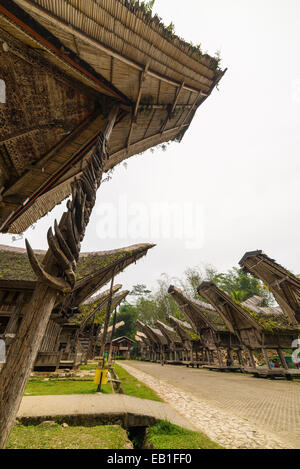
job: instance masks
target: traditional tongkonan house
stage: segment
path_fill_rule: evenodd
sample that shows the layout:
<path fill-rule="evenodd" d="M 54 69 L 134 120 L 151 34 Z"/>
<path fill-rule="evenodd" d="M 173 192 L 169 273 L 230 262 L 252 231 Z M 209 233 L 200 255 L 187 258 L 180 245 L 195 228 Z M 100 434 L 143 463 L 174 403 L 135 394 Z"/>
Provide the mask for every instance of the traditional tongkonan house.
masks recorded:
<path fill-rule="evenodd" d="M 157 17 L 151 18 L 138 3 L 124 0 L 87 0 L 83 2 L 62 0 L 2 0 L 0 7 L 0 79 L 5 81 L 6 101 L 0 108 L 2 126 L 0 132 L 0 230 L 4 232 L 21 233 L 71 193 L 71 184 L 80 174 L 95 145 L 99 132 L 105 129 L 108 114 L 113 105 L 118 104 L 119 109 L 110 138 L 110 155 L 104 166 L 105 172 L 131 156 L 168 141 L 180 141 L 188 128 L 198 107 L 205 101 L 224 74 L 219 68 L 218 61 L 177 37 L 165 28 Z"/>
<path fill-rule="evenodd" d="M 149 340 L 146 335 L 142 332 L 141 331 L 137 331 L 135 336 L 135 340 L 137 344 L 137 357 L 145 361 L 150 361 L 150 351 L 151 345 Z"/>
<path fill-rule="evenodd" d="M 228 329 L 237 336 L 240 342 L 249 355 L 249 361 L 250 367 L 246 366 L 243 368 L 247 371 L 253 372 L 257 375 L 270 376 L 285 376 L 289 378 L 294 374 L 298 374 L 298 370 L 293 370 L 289 368 L 284 356 L 284 350 L 291 348 L 292 342 L 298 337 L 299 331 L 299 326 L 292 326 L 285 315 L 276 308 L 262 308 L 255 306 L 250 302 L 241 304 L 236 302 L 212 282 L 203 282 L 197 289 L 199 294 L 210 302 L 219 313 L 223 319 Z M 280 359 L 280 368 L 273 369 L 271 366 L 268 350 L 276 351 Z M 265 359 L 266 367 L 258 367 L 253 355 L 253 351 L 261 350 Z"/>
<path fill-rule="evenodd" d="M 58 295 L 70 294 L 76 282 L 76 269 L 82 241 L 105 173 L 126 159 L 157 145 L 172 141 L 180 142 L 189 127 L 198 108 L 208 97 L 224 74 L 218 61 L 177 37 L 139 3 L 126 0 L 34 0 L 0 0 L 0 79 L 5 88 L 5 102 L 0 104 L 0 232 L 21 233 L 71 194 L 66 210 L 60 220 L 48 234 L 48 250 L 41 264 L 27 240 L 26 246 L 31 266 L 39 281 L 30 300 L 30 308 L 24 312 L 23 320 L 0 374 L 0 448 L 5 446 L 16 416 L 23 392 Z M 14 357 L 19 354 L 23 360 L 17 363 Z"/>
<path fill-rule="evenodd" d="M 300 321 L 300 279 L 259 250 L 246 253 L 239 263 L 245 272 L 249 273 L 262 281 L 268 288 L 271 292 L 283 311 L 288 317 L 290 323 L 296 326 Z"/>
<path fill-rule="evenodd" d="M 164 363 L 166 359 L 166 352 L 168 347 L 168 343 L 166 339 L 159 329 L 153 328 L 153 327 L 143 323 L 139 320 L 137 320 L 137 325 L 147 337 L 150 343 L 150 361 Z"/>
<path fill-rule="evenodd" d="M 167 341 L 168 345 L 166 352 L 166 362 L 170 364 L 173 363 L 179 363 L 179 353 L 183 350 L 184 346 L 181 338 L 177 333 L 175 329 L 164 323 L 158 320 L 154 323 L 164 336 Z"/>
<path fill-rule="evenodd" d="M 231 332 L 226 326 L 222 318 L 212 305 L 206 302 L 194 299 L 190 297 L 177 287 L 171 285 L 168 290 L 193 328 L 195 332 L 200 338 L 200 354 L 196 349 L 196 362 L 200 365 L 206 366 L 212 369 L 229 370 L 238 370 L 243 364 L 242 347 L 236 335 Z"/>
<path fill-rule="evenodd" d="M 77 318 L 76 323 L 79 324 L 79 328 L 77 336 L 81 347 L 84 351 L 84 361 L 87 362 L 87 360 L 92 359 L 97 355 L 96 351 L 98 338 L 104 323 L 108 310 L 110 299 L 110 289 L 105 292 L 88 299 L 80 308 L 82 314 Z M 124 299 L 125 299 L 129 292 L 128 290 L 117 292 L 123 286 L 119 285 L 115 285 L 112 290 L 113 295 L 111 301 L 111 306 L 110 304 L 111 311 L 115 310 Z"/>
<path fill-rule="evenodd" d="M 113 359 L 121 358 L 124 359 L 130 359 L 132 346 L 133 347 L 135 345 L 135 341 L 134 341 L 128 337 L 124 336 L 123 336 L 113 339 L 112 341 Z"/>
<path fill-rule="evenodd" d="M 78 366 L 83 358 L 85 350 L 76 346 L 78 336 L 81 332 L 80 325 L 73 322 L 80 318 L 86 308 L 84 304 L 92 295 L 106 284 L 114 276 L 131 264 L 147 254 L 152 245 L 144 245 L 136 245 L 111 251 L 90 253 L 82 253 L 77 264 L 77 279 L 71 294 L 60 300 L 55 305 L 48 325 L 34 366 L 35 370 L 49 370 L 58 368 L 59 366 L 72 367 Z M 21 313 L 23 305 L 28 304 L 36 285 L 36 281 L 24 249 L 0 245 L 0 335 L 5 341 L 8 349 L 16 334 L 20 323 L 23 317 Z M 105 300 L 102 311 L 105 317 L 106 308 L 110 292 L 104 294 L 105 298 L 100 294 L 98 301 Z M 124 299 L 127 293 L 123 292 L 112 300 L 115 307 Z M 41 251 L 36 251 L 36 255 L 42 258 L 45 253 Z M 113 290 L 114 294 L 120 287 L 116 286 Z M 25 278 L 29 280 L 20 280 Z"/>
<path fill-rule="evenodd" d="M 192 326 L 188 322 L 178 319 L 171 315 L 168 315 L 167 318 L 170 323 L 174 328 L 181 339 L 182 345 L 181 349 L 177 350 L 178 360 L 181 364 L 194 367 L 197 364 L 195 354 L 197 349 L 199 352 L 200 341 L 200 337 L 193 330 Z"/>

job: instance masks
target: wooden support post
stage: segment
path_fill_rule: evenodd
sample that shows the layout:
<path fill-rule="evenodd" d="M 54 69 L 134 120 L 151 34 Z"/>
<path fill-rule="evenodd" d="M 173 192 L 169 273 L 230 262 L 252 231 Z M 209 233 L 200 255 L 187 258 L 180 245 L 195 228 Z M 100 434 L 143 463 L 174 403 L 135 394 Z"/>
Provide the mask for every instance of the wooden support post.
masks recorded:
<path fill-rule="evenodd" d="M 218 359 L 220 367 L 223 367 L 223 363 L 222 356 L 221 352 L 219 348 L 217 348 Z"/>
<path fill-rule="evenodd" d="M 286 360 L 282 351 L 282 349 L 278 348 L 277 351 L 279 357 L 283 368 L 285 369 L 289 369 L 288 365 L 287 364 Z"/>
<path fill-rule="evenodd" d="M 112 355 L 112 349 L 113 345 L 112 342 L 114 337 L 115 331 L 116 322 L 117 314 L 117 306 L 114 311 L 113 322 L 111 337 L 109 352 L 108 357 L 108 364 L 110 364 Z"/>
<path fill-rule="evenodd" d="M 270 363 L 269 358 L 267 352 L 265 348 L 260 349 L 262 350 L 264 357 L 266 361 L 267 365 L 270 370 L 272 369 Z"/>
<path fill-rule="evenodd" d="M 239 348 L 237 351 L 238 360 L 240 365 L 243 366 L 244 366 L 244 361 L 241 350 Z"/>
<path fill-rule="evenodd" d="M 75 270 L 80 251 L 80 243 L 83 239 L 86 227 L 96 200 L 96 192 L 101 183 L 104 163 L 107 158 L 106 149 L 106 142 L 109 138 L 118 113 L 118 107 L 115 107 L 109 114 L 107 126 L 104 134 L 99 136 L 98 142 L 85 167 L 80 178 L 74 184 L 72 192 L 72 198 L 67 205 L 68 210 L 63 215 L 59 225 L 55 224 L 55 235 L 49 229 L 48 234 L 49 248 L 41 265 L 35 255 L 28 242 L 26 242 L 28 256 L 32 267 L 38 278 L 37 284 L 29 303 L 22 308 L 23 318 L 15 339 L 9 349 L 6 362 L 0 372 L 0 448 L 5 448 L 11 431 L 15 423 L 16 416 L 32 369 L 54 306 L 57 300 L 58 295 L 71 292 L 75 282 Z"/>
<path fill-rule="evenodd" d="M 102 338 L 102 341 L 100 351 L 100 358 L 99 367 L 104 367 L 105 359 L 105 348 L 107 336 L 108 327 L 111 314 L 111 309 L 113 292 L 114 278 L 114 270 L 113 272 L 111 282 L 110 291 L 110 295 L 108 303 L 107 312 L 105 320 Z M 101 360 L 102 358 L 102 362 L 101 364 Z"/>
<path fill-rule="evenodd" d="M 253 368 L 256 368 L 256 363 L 253 355 L 253 351 L 250 349 L 248 349 L 249 356 L 250 358 L 250 362 Z"/>
<path fill-rule="evenodd" d="M 20 311 L 21 313 L 24 297 L 24 293 L 20 293 L 17 299 L 16 305 L 14 310 L 10 317 L 10 318 L 5 330 L 4 337 L 6 340 L 6 336 L 10 334 L 14 334 L 17 332 L 18 326 L 18 322 Z"/>

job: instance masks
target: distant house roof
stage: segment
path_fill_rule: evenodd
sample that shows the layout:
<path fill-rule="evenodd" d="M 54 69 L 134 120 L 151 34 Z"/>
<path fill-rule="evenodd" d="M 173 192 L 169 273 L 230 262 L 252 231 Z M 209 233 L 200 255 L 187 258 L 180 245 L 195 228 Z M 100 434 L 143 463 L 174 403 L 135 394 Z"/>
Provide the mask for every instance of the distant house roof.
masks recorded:
<path fill-rule="evenodd" d="M 194 331 L 191 325 L 191 324 L 186 321 L 183 321 L 171 315 L 168 315 L 167 318 L 169 322 L 173 325 L 176 330 L 182 341 L 186 340 L 193 341 L 199 341 L 200 339 L 199 335 Z"/>
<path fill-rule="evenodd" d="M 282 311 L 286 314 L 289 319 L 290 323 L 295 325 L 300 322 L 300 279 L 295 275 L 269 257 L 260 250 L 257 251 L 247 252 L 240 261 L 240 265 L 244 271 L 260 279 L 269 289 L 280 306 Z"/>
<path fill-rule="evenodd" d="M 238 303 L 231 298 L 227 293 L 220 289 L 212 282 L 203 282 L 198 288 L 198 293 L 209 301 L 217 310 L 222 317 L 228 328 L 231 332 L 235 333 L 240 330 L 253 328 L 266 333 L 275 334 L 287 332 L 297 331 L 297 327 L 290 324 L 287 317 L 281 312 L 277 310 L 272 310 L 272 308 L 265 308 L 254 306 L 244 303 Z"/>
<path fill-rule="evenodd" d="M 123 336 L 116 338 L 111 341 L 115 344 L 123 341 L 124 341 L 124 340 L 131 343 L 132 344 L 136 343 L 135 342 L 135 341 L 131 339 L 126 336 Z"/>
<path fill-rule="evenodd" d="M 110 288 L 104 292 L 91 298 L 84 303 L 80 307 L 80 314 L 77 314 L 76 319 L 76 323 L 83 324 L 87 324 L 90 319 L 94 316 L 94 311 L 98 311 L 95 315 L 95 324 L 102 325 L 105 319 L 107 312 L 109 302 L 110 298 Z M 117 291 L 123 286 L 119 285 L 114 285 L 112 292 L 113 294 L 111 304 L 111 312 L 125 299 L 129 292 L 130 291 L 126 290 L 119 292 Z"/>
<path fill-rule="evenodd" d="M 156 326 L 157 326 L 168 341 L 175 343 L 179 343 L 181 342 L 181 338 L 180 337 L 176 332 L 176 330 L 168 325 L 161 321 L 157 320 L 156 322 Z"/>
<path fill-rule="evenodd" d="M 227 330 L 226 326 L 221 316 L 216 310 L 210 303 L 198 300 L 189 296 L 179 288 L 171 285 L 168 291 L 173 297 L 179 306 L 181 310 L 188 320 L 193 327 L 194 331 L 198 333 L 203 329 L 210 328 L 216 330 L 223 331 Z"/>

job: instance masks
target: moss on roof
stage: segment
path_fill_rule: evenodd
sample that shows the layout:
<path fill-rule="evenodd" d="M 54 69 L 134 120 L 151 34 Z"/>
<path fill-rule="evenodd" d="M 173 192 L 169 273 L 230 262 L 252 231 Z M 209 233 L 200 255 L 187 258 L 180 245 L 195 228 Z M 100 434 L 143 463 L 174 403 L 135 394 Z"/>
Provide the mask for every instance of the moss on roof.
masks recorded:
<path fill-rule="evenodd" d="M 104 300 L 103 295 L 99 295 L 95 297 L 94 301 L 89 301 L 79 307 L 81 312 L 77 317 L 75 322 L 74 320 L 74 324 L 81 324 L 84 319 L 95 310 L 96 307 Z M 102 325 L 104 322 L 107 313 L 108 303 L 106 302 L 95 315 L 95 325 Z M 129 291 L 127 290 L 122 292 L 114 294 L 112 302 L 111 311 L 113 311 L 119 304 L 128 295 Z M 94 321 L 91 318 L 86 324 L 90 324 Z"/>
<path fill-rule="evenodd" d="M 150 26 L 159 28 L 161 34 L 164 38 L 183 49 L 185 53 L 191 56 L 196 60 L 201 61 L 203 58 L 210 61 L 211 67 L 215 70 L 220 71 L 219 65 L 220 61 L 219 53 L 216 53 L 216 57 L 212 57 L 206 53 L 203 53 L 201 49 L 201 45 L 195 45 L 186 41 L 182 38 L 175 34 L 174 26 L 172 22 L 167 26 L 163 23 L 162 19 L 157 14 L 153 15 L 152 8 L 147 7 L 147 2 L 135 0 L 117 0 L 122 4 L 123 4 L 133 13 L 139 12 L 143 14 L 143 21 Z"/>
<path fill-rule="evenodd" d="M 259 313 L 252 310 L 246 306 L 240 304 L 239 306 L 243 309 L 262 327 L 265 332 L 272 333 L 276 333 L 284 331 L 292 331 L 298 329 L 300 330 L 300 325 L 296 326 L 291 325 L 289 321 L 287 316 L 283 314 L 279 314 L 274 312 L 272 314 L 272 308 L 270 308 L 270 313 L 259 312 Z"/>
<path fill-rule="evenodd" d="M 203 308 L 203 310 L 201 307 L 201 312 L 202 314 L 215 328 L 216 329 L 220 331 L 222 330 L 224 331 L 228 330 L 222 318 L 218 312 L 214 310 L 208 310 Z"/>
<path fill-rule="evenodd" d="M 76 280 L 79 280 L 118 262 L 121 262 L 129 257 L 133 255 L 137 255 L 145 250 L 146 246 L 150 247 L 151 245 L 138 245 L 127 248 L 123 248 L 109 251 L 86 253 L 82 253 L 77 264 L 76 276 Z M 0 246 L 0 278 L 8 280 L 36 280 L 36 277 L 31 267 L 25 250 L 11 248 L 7 246 Z M 41 251 L 35 251 L 37 257 L 40 262 L 43 260 L 45 252 Z"/>

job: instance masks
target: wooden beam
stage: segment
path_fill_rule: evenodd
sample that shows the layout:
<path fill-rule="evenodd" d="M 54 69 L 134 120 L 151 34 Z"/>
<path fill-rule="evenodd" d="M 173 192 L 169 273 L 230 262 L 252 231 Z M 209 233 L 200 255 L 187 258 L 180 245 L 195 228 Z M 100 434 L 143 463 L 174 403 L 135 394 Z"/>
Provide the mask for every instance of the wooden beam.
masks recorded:
<path fill-rule="evenodd" d="M 149 67 L 149 62 L 145 65 L 145 69 L 140 73 L 140 80 L 138 93 L 132 118 L 131 123 L 131 124 L 127 140 L 127 151 L 130 146 L 132 133 L 133 132 L 134 124 L 136 123 L 137 113 L 138 115 L 139 106 L 142 94 L 142 91 L 144 83 Z"/>
<path fill-rule="evenodd" d="M 173 103 L 170 112 L 168 109 L 168 114 L 166 119 L 161 129 L 161 133 L 163 132 L 169 120 L 171 119 L 177 103 L 181 92 L 184 86 L 184 82 L 182 82 L 180 86 L 177 89 Z"/>

